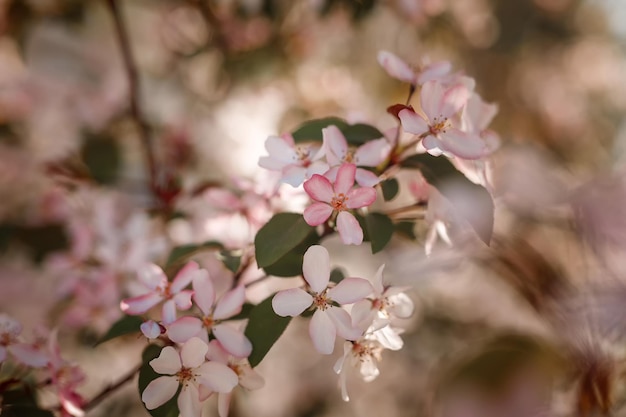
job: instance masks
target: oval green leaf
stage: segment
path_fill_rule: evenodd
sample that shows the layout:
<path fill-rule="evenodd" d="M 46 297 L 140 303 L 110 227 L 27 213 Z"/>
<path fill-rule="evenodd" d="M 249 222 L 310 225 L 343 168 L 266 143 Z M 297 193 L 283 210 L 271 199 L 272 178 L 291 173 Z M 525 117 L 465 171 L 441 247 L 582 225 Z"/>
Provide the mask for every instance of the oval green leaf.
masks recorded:
<path fill-rule="evenodd" d="M 264 268 L 273 264 L 301 243 L 314 229 L 306 223 L 302 215 L 295 213 L 278 213 L 272 217 L 269 222 L 262 227 L 255 237 L 255 253 L 258 266 Z"/>
<path fill-rule="evenodd" d="M 266 355 L 274 344 L 280 337 L 286 328 L 292 317 L 283 317 L 279 316 L 273 311 L 272 304 L 272 299 L 274 295 L 272 295 L 254 307 L 250 313 L 250 318 L 245 331 L 245 335 L 251 342 L 253 346 L 252 352 L 248 359 L 252 367 L 257 366 Z"/>

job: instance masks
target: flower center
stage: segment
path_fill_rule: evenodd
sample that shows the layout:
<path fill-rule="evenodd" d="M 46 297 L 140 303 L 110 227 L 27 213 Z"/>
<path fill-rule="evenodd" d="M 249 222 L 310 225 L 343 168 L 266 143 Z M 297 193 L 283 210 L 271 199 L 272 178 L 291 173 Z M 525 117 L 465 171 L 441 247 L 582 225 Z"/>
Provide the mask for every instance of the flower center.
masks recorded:
<path fill-rule="evenodd" d="M 380 310 L 378 311 L 384 312 L 391 304 L 387 298 L 384 297 L 380 298 L 374 299 L 372 303 L 373 309 Z"/>
<path fill-rule="evenodd" d="M 203 326 L 207 329 L 211 329 L 215 323 L 214 318 L 213 320 L 212 316 L 206 316 L 202 318 L 202 322 Z"/>
<path fill-rule="evenodd" d="M 349 163 L 353 163 L 354 159 L 354 153 L 350 151 L 348 151 L 343 159 L 344 162 Z"/>
<path fill-rule="evenodd" d="M 313 298 L 313 305 L 318 309 L 323 311 L 327 309 L 327 308 L 331 306 L 330 299 L 328 299 L 326 295 L 326 291 L 323 292 L 319 294 L 315 294 Z"/>
<path fill-rule="evenodd" d="M 336 211 L 343 211 L 347 210 L 345 203 L 348 199 L 348 198 L 345 194 L 341 193 L 339 194 L 334 196 L 331 200 L 330 204 L 332 208 Z"/>
<path fill-rule="evenodd" d="M 436 135 L 439 133 L 445 133 L 446 129 L 450 127 L 450 122 L 449 122 L 447 117 L 444 118 L 444 117 L 440 115 L 440 116 L 434 118 L 433 122 L 430 127 L 430 133 L 434 135 Z"/>
<path fill-rule="evenodd" d="M 176 373 L 176 377 L 180 384 L 184 385 L 188 385 L 190 381 L 195 380 L 195 376 L 190 368 L 182 367 L 179 372 Z"/>
<path fill-rule="evenodd" d="M 309 159 L 310 154 L 310 150 L 309 148 L 297 146 L 295 149 L 297 159 L 301 162 L 302 166 L 307 167 L 309 166 L 311 162 Z"/>
<path fill-rule="evenodd" d="M 168 282 L 167 283 L 165 286 L 161 287 L 159 287 L 159 292 L 164 298 L 169 299 L 172 297 L 171 288 L 171 284 L 172 283 Z"/>

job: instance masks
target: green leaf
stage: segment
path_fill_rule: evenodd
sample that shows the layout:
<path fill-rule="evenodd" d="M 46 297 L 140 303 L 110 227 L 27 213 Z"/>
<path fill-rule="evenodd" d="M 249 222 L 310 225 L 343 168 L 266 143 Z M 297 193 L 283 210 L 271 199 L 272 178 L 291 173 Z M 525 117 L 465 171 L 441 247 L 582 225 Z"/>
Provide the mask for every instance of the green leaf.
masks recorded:
<path fill-rule="evenodd" d="M 345 273 L 343 269 L 339 267 L 335 267 L 331 272 L 330 277 L 330 281 L 336 283 L 338 283 L 342 281 L 345 277 Z"/>
<path fill-rule="evenodd" d="M 409 157 L 401 162 L 401 166 L 410 169 L 419 169 L 426 180 L 448 199 L 456 213 L 470 224 L 477 234 L 486 244 L 490 243 L 493 231 L 494 215 L 494 204 L 490 193 L 483 187 L 470 181 L 464 174 L 457 170 L 451 162 L 446 157 L 437 157 L 427 154 L 417 154 Z"/>
<path fill-rule="evenodd" d="M 396 197 L 399 191 L 399 184 L 396 178 L 391 178 L 381 183 L 381 187 L 383 195 L 385 201 L 389 201 Z"/>
<path fill-rule="evenodd" d="M 295 142 L 298 143 L 310 141 L 322 141 L 323 137 L 322 133 L 322 129 L 334 124 L 342 133 L 350 145 L 359 146 L 371 140 L 383 138 L 384 136 L 382 132 L 373 126 L 361 123 L 352 125 L 348 124 L 345 120 L 334 117 L 326 117 L 328 118 L 316 119 L 308 121 L 299 126 L 292 134 Z"/>
<path fill-rule="evenodd" d="M 149 384 L 151 382 L 162 375 L 155 372 L 150 365 L 149 362 L 160 355 L 162 347 L 155 344 L 149 344 L 142 354 L 142 365 L 139 372 L 138 385 L 140 396 Z M 177 402 L 177 398 L 180 391 L 180 387 L 177 392 L 171 399 L 161 406 L 153 410 L 146 410 L 154 417 L 177 417 L 179 413 Z"/>
<path fill-rule="evenodd" d="M 227 269 L 236 274 L 241 264 L 241 255 L 234 255 L 232 251 L 220 251 L 220 259 Z"/>
<path fill-rule="evenodd" d="M 96 346 L 105 342 L 124 335 L 135 333 L 140 331 L 140 326 L 143 322 L 143 318 L 136 316 L 125 315 L 120 319 L 112 325 L 105 335 L 97 341 Z"/>
<path fill-rule="evenodd" d="M 305 122 L 292 132 L 292 136 L 295 142 L 298 143 L 309 141 L 322 141 L 322 129 L 327 127 L 330 125 L 336 125 L 341 130 L 348 126 L 347 122 L 339 118 L 333 117 L 328 117 L 326 118 L 316 119 Z"/>
<path fill-rule="evenodd" d="M 280 337 L 286 328 L 292 317 L 283 317 L 279 316 L 273 311 L 272 304 L 273 294 L 253 308 L 250 314 L 250 318 L 245 331 L 245 335 L 251 342 L 253 346 L 252 352 L 248 359 L 252 367 L 257 366 L 262 360 L 274 344 Z"/>
<path fill-rule="evenodd" d="M 369 213 L 365 218 L 365 222 L 371 244 L 372 253 L 376 253 L 382 250 L 390 240 L 393 234 L 394 228 L 393 223 L 389 217 L 381 213 Z"/>
<path fill-rule="evenodd" d="M 185 262 L 191 257 L 197 253 L 207 250 L 213 249 L 218 250 L 223 250 L 223 245 L 216 241 L 209 241 L 199 244 L 190 244 L 178 246 L 172 249 L 166 263 L 166 267 L 168 268 Z"/>
<path fill-rule="evenodd" d="M 261 228 L 255 237 L 255 251 L 257 263 L 259 267 L 264 268 L 273 264 L 303 241 L 314 229 L 306 223 L 302 215 L 295 213 L 278 213 L 272 217 L 269 222 Z"/>
<path fill-rule="evenodd" d="M 304 254 L 309 247 L 318 243 L 319 243 L 319 237 L 316 232 L 311 232 L 303 241 L 273 264 L 263 268 L 268 275 L 279 277 L 292 277 L 302 275 L 302 267 Z"/>

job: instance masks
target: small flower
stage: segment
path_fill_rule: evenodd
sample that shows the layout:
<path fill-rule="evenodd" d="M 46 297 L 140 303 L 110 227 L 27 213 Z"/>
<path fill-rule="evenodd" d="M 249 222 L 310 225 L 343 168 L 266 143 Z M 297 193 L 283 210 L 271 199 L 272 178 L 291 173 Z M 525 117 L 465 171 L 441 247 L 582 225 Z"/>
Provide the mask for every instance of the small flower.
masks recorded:
<path fill-rule="evenodd" d="M 403 127 L 406 131 L 423 137 L 422 145 L 430 152 L 438 155 L 443 151 L 465 159 L 475 159 L 484 156 L 488 151 L 484 141 L 477 134 L 465 132 L 453 127 L 452 119 L 467 103 L 470 93 L 469 89 L 464 85 L 460 83 L 447 87 L 437 81 L 429 81 L 424 84 L 420 93 L 421 106 L 426 118 L 407 108 L 400 111 L 399 116 Z"/>
<path fill-rule="evenodd" d="M 327 170 L 328 166 L 324 162 L 317 160 L 322 156 L 321 149 L 316 145 L 296 145 L 293 139 L 289 134 L 282 137 L 276 136 L 269 136 L 265 143 L 265 147 L 269 154 L 268 156 L 260 158 L 258 165 L 269 170 L 281 171 L 282 175 L 281 180 L 295 187 L 301 185 L 304 180 L 309 178 L 314 174 L 321 174 Z"/>
<path fill-rule="evenodd" d="M 362 338 L 354 342 L 346 341 L 344 344 L 344 351 L 343 356 L 338 359 L 334 366 L 334 370 L 339 376 L 339 380 L 343 401 L 349 401 L 349 396 L 347 390 L 347 379 L 349 366 L 358 367 L 361 376 L 365 382 L 370 382 L 377 378 L 380 373 L 377 364 L 381 359 L 382 347 L 377 341 Z"/>
<path fill-rule="evenodd" d="M 201 406 L 199 386 L 203 385 L 215 392 L 229 392 L 238 384 L 238 378 L 234 371 L 224 364 L 214 361 L 206 362 L 205 357 L 208 350 L 208 345 L 198 338 L 191 338 L 181 347 L 180 352 L 170 346 L 164 347 L 158 357 L 152 360 L 150 364 L 154 371 L 165 376 L 161 376 L 150 382 L 142 394 L 142 400 L 149 411 L 164 404 L 175 395 L 180 385 L 182 386 L 177 402 L 181 417 L 201 417 Z"/>
<path fill-rule="evenodd" d="M 245 299 L 245 288 L 241 285 L 226 293 L 216 302 L 215 290 L 207 270 L 200 270 L 193 280 L 194 295 L 193 299 L 203 314 L 201 318 L 189 316 L 183 317 L 172 323 L 168 329 L 168 336 L 173 342 L 182 343 L 195 336 L 200 337 L 208 343 L 208 332 L 212 333 L 231 354 L 241 358 L 249 356 L 252 350 L 252 344 L 243 333 L 232 326 L 221 322 L 240 313 Z"/>
<path fill-rule="evenodd" d="M 239 385 L 248 390 L 254 390 L 262 388 L 265 383 L 264 378 L 252 368 L 246 359 L 241 359 L 233 357 L 221 344 L 218 340 L 212 340 L 209 344 L 209 349 L 206 355 L 207 360 L 218 362 L 228 366 L 236 373 L 239 379 Z M 228 417 L 232 392 L 226 393 L 218 393 L 218 413 L 220 417 Z M 204 392 L 201 386 L 201 398 L 206 398 L 213 393 L 209 391 Z"/>
<path fill-rule="evenodd" d="M 184 290 L 190 283 L 198 271 L 199 265 L 194 262 L 189 262 L 180 270 L 172 282 L 169 282 L 166 275 L 160 267 L 154 264 L 148 264 L 138 271 L 138 276 L 140 280 L 150 291 L 143 295 L 122 300 L 119 307 L 127 314 L 132 315 L 138 315 L 143 314 L 165 299 L 162 309 L 162 319 L 163 323 L 168 324 L 176 320 L 176 308 L 183 310 L 189 309 L 192 305 L 191 301 L 192 291 L 188 290 Z"/>
<path fill-rule="evenodd" d="M 344 244 L 351 244 L 360 245 L 363 240 L 363 232 L 357 220 L 348 210 L 359 208 L 371 205 L 376 200 L 376 190 L 371 187 L 352 188 L 354 184 L 356 168 L 354 164 L 344 163 L 338 170 L 336 180 L 333 185 L 326 177 L 317 174 L 304 183 L 304 189 L 311 198 L 317 201 L 305 209 L 303 214 L 306 223 L 312 226 L 316 226 L 326 222 L 333 212 L 337 212 L 337 229 Z"/>
<path fill-rule="evenodd" d="M 379 51 L 377 59 L 379 63 L 391 77 L 395 78 L 401 81 L 407 82 L 413 85 L 422 85 L 428 81 L 439 79 L 447 75 L 452 68 L 450 62 L 446 61 L 437 62 L 432 64 L 426 63 L 416 71 L 406 62 L 391 52 L 385 51 Z"/>
<path fill-rule="evenodd" d="M 385 138 L 369 141 L 356 149 L 355 151 L 350 151 L 347 141 L 341 131 L 334 124 L 322 129 L 323 139 L 323 146 L 326 158 L 332 168 L 323 175 L 333 181 L 336 176 L 340 164 L 345 163 L 353 163 L 357 166 L 375 167 L 382 163 L 388 157 L 391 150 L 391 146 Z M 380 182 L 379 178 L 372 172 L 361 168 L 357 168 L 355 174 L 355 180 L 361 186 L 372 187 Z"/>
<path fill-rule="evenodd" d="M 8 348 L 12 345 L 18 342 L 18 337 L 22 331 L 22 325 L 16 320 L 6 314 L 2 313 L 0 316 L 0 364 L 5 360 L 7 356 Z"/>
<path fill-rule="evenodd" d="M 310 292 L 297 288 L 281 291 L 274 296 L 272 303 L 274 311 L 280 316 L 298 316 L 308 308 L 312 306 L 315 310 L 309 326 L 309 333 L 316 349 L 323 354 L 330 354 L 334 349 L 334 345 L 337 334 L 348 340 L 353 340 L 361 336 L 362 331 L 352 326 L 350 315 L 343 309 L 333 304 L 349 304 L 357 302 L 372 292 L 371 284 L 366 280 L 359 278 L 346 278 L 334 287 L 329 287 L 330 269 L 329 253 L 323 246 L 313 245 L 305 252 L 303 263 L 303 275 L 310 288 Z"/>
<path fill-rule="evenodd" d="M 143 335 L 149 339 L 154 339 L 160 336 L 164 330 L 158 323 L 152 320 L 147 320 L 149 321 L 144 322 L 140 325 L 140 329 Z"/>

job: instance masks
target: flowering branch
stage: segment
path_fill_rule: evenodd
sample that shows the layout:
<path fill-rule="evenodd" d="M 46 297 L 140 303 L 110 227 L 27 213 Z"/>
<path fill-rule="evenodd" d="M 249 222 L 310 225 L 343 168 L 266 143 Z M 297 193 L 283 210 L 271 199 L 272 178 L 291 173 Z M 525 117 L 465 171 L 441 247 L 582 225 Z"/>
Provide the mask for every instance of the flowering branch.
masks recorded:
<path fill-rule="evenodd" d="M 83 410 L 86 412 L 94 408 L 109 396 L 127 383 L 131 381 L 134 377 L 140 370 L 143 364 L 139 364 L 132 369 L 126 374 L 116 382 L 111 384 L 105 388 L 84 405 Z"/>

